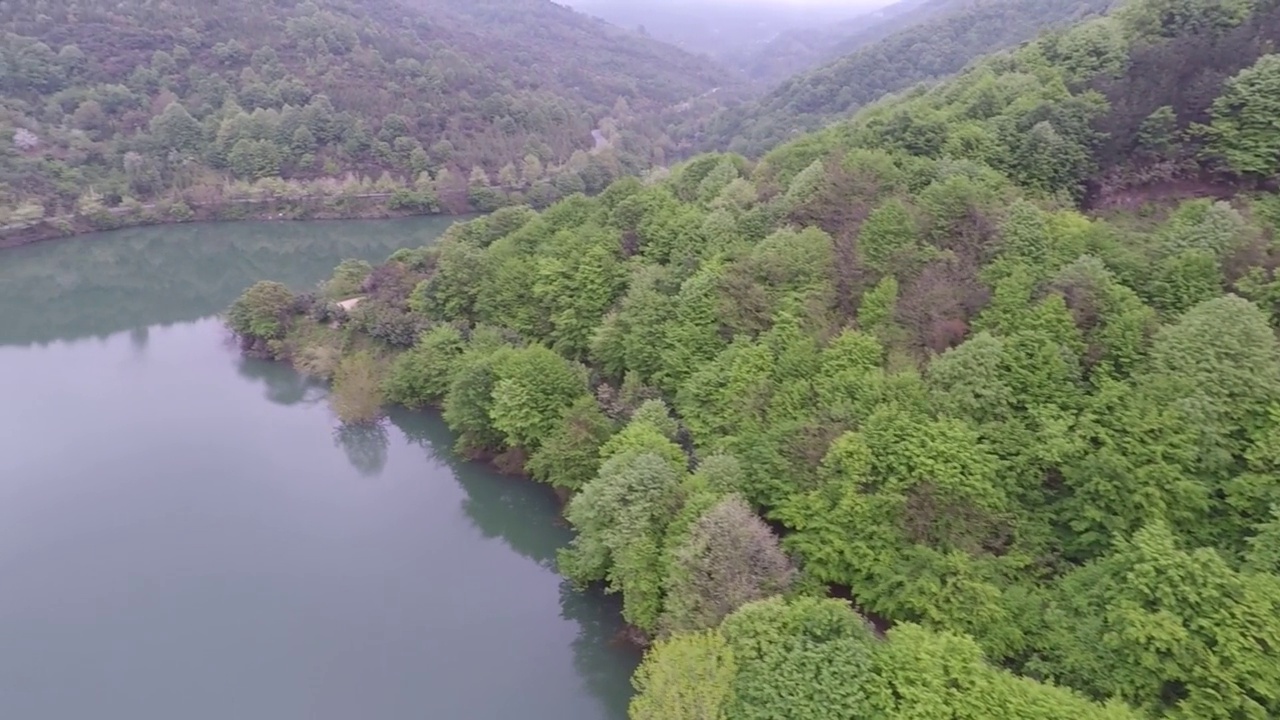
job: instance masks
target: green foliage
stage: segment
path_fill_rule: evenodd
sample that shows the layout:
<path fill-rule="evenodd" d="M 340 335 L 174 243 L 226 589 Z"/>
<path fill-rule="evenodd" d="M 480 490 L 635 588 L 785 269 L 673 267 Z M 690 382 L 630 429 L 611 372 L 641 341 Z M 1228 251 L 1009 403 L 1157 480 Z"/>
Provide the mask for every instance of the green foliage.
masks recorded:
<path fill-rule="evenodd" d="M 783 717 L 799 720 L 868 717 L 872 708 L 866 681 L 871 669 L 872 636 L 861 620 L 840 601 L 801 598 L 789 603 L 776 599 L 749 604 L 728 618 L 721 628 L 737 667 L 729 716 L 746 720 L 764 720 Z"/>
<path fill-rule="evenodd" d="M 496 376 L 489 413 L 493 428 L 505 435 L 506 443 L 510 446 L 536 450 L 544 439 L 552 434 L 565 410 L 587 391 L 584 372 L 541 344 L 507 352 L 496 367 Z"/>
<path fill-rule="evenodd" d="M 906 28 L 900 25 L 888 37 L 875 33 L 874 24 L 869 30 L 871 41 L 840 58 L 783 82 L 758 101 L 724 111 L 713 119 L 706 143 L 708 147 L 725 147 L 754 157 L 804 131 L 814 131 L 891 93 L 906 91 L 915 85 L 958 72 L 977 57 L 1030 40 L 1050 26 L 1108 10 L 1106 2 L 1075 3 L 1050 0 L 1022 0 L 991 5 L 966 5 L 933 2 L 913 9 L 925 18 L 914 17 L 905 7 Z M 1111 37 L 1074 38 L 1060 40 L 1059 61 L 1077 73 L 1115 69 L 1124 52 Z"/>
<path fill-rule="evenodd" d="M 1152 270 L 1152 274 L 1143 290 L 1146 299 L 1154 308 L 1169 316 L 1177 316 L 1202 302 L 1211 300 L 1221 294 L 1226 283 L 1219 264 L 1212 254 L 1204 250 L 1192 249 L 1173 254 L 1161 260 Z"/>
<path fill-rule="evenodd" d="M 468 242 L 446 242 L 442 244 L 433 277 L 416 288 L 409 302 L 414 312 L 436 320 L 474 320 L 476 316 L 475 306 L 481 281 L 486 270 L 484 252 Z"/>
<path fill-rule="evenodd" d="M 1253 63 L 1280 29 L 1276 6 L 1143 0 L 1120 16 L 1057 32 L 976 64 L 955 78 L 888 98 L 845 121 L 777 149 L 754 167 L 735 155 L 696 156 L 672 170 L 552 203 L 557 188 L 600 187 L 617 173 L 606 151 L 555 160 L 559 151 L 517 131 L 520 159 L 497 173 L 545 211 L 511 207 L 454 228 L 438 246 L 401 252 L 372 272 L 352 267 L 347 285 L 369 296 L 345 326 L 316 342 L 309 298 L 257 287 L 227 320 L 253 330 L 245 345 L 324 375 L 338 364 L 338 347 L 384 351 L 391 369 L 383 387 L 397 403 L 441 403 L 463 450 L 524 469 L 562 491 L 576 538 L 559 559 L 567 577 L 621 594 L 624 619 L 659 642 L 638 678 L 637 717 L 802 718 L 1264 718 L 1276 715 L 1280 520 L 1280 280 L 1276 280 L 1274 201 L 1164 201 L 1163 192 L 1228 195 L 1238 180 L 1199 162 L 1187 124 L 1208 117 L 1221 80 Z M 496 175 L 488 160 L 447 169 L 464 147 L 407 137 L 425 117 L 409 108 L 384 108 L 374 125 L 343 132 L 341 113 L 318 102 L 299 116 L 323 156 L 336 133 L 358 153 L 425 154 L 442 204 Z M 228 106 L 206 126 L 203 107 L 182 98 L 221 163 L 242 138 L 288 146 L 296 132 L 254 134 L 268 111 Z M 1035 1 L 1014 7 L 964 9 L 964 16 L 1033 10 L 1037 18 L 1080 10 Z M 259 54 L 252 72 L 266 85 L 290 56 Z M 643 142 L 596 115 L 600 130 L 617 149 Z M 162 167 L 132 159 L 133 181 L 151 183 Z M 440 69 L 397 62 L 406 79 Z M 88 134 L 101 119 L 90 105 L 80 115 Z M 891 630 L 879 638 L 852 607 Z M 267 95 L 237 86 L 238 103 Z M 159 80 L 144 74 L 130 81 L 139 89 Z M 615 112 L 635 116 L 630 97 Z M 98 208 L 97 192 L 76 200 Z M 224 46 L 230 64 L 245 53 Z"/>
<path fill-rule="evenodd" d="M 894 277 L 890 276 L 883 279 L 873 288 L 863 295 L 858 312 L 858 321 L 859 327 L 871 332 L 885 329 L 887 325 L 891 323 L 895 314 L 898 297 L 899 287 L 898 281 Z"/>
<path fill-rule="evenodd" d="M 251 287 L 235 301 L 227 313 L 227 323 L 232 331 L 245 338 L 264 341 L 281 339 L 288 328 L 288 323 L 294 301 L 294 295 L 287 287 L 279 283 L 262 281 Z"/>
<path fill-rule="evenodd" d="M 597 477 L 585 485 L 568 506 L 565 515 L 578 533 L 571 546 L 560 554 L 560 569 L 572 580 L 579 582 L 607 580 L 608 590 L 623 594 L 623 616 L 630 623 L 648 632 L 656 629 L 660 617 L 665 570 L 661 550 L 661 542 L 666 525 L 679 505 L 679 488 L 682 477 L 663 457 L 650 452 L 631 451 L 612 456 L 604 462 Z"/>
<path fill-rule="evenodd" d="M 646 453 L 653 454 L 663 459 L 676 471 L 682 473 L 687 469 L 688 461 L 683 450 L 669 438 L 665 431 L 668 427 L 666 420 L 657 426 L 643 417 L 631 422 L 603 445 L 600 451 L 601 457 L 607 459 L 616 456 L 638 453 Z"/>
<path fill-rule="evenodd" d="M 941 414 L 982 424 L 1006 420 L 1013 414 L 1016 397 L 1004 374 L 1005 352 L 1003 340 L 984 331 L 974 336 L 958 347 L 948 351 L 929 364 L 927 379 L 931 403 Z"/>
<path fill-rule="evenodd" d="M 537 450 L 532 454 L 526 467 L 533 477 L 561 489 L 578 491 L 597 475 L 601 462 L 600 449 L 615 432 L 614 424 L 602 413 L 596 400 L 583 394 L 564 413 L 555 429 L 543 439 Z"/>
<path fill-rule="evenodd" d="M 1234 172 L 1263 178 L 1272 177 L 1280 173 L 1280 129 L 1277 118 L 1280 113 L 1280 55 L 1267 55 L 1225 83 L 1222 95 L 1214 101 L 1208 151 L 1223 158 Z"/>
<path fill-rule="evenodd" d="M 657 643 L 646 658 L 637 677 L 638 695 L 632 706 L 632 718 L 668 717 L 825 718 L 908 717 L 966 720 L 1043 718 L 1047 720 L 1137 720 L 1139 715 L 1117 701 L 1101 706 L 1069 690 L 1021 678 L 986 663 L 979 647 L 970 638 L 949 633 L 936 633 L 909 623 L 896 626 L 882 640 L 875 640 L 860 618 L 840 601 L 805 599 L 791 601 L 773 600 L 750 604 L 729 618 L 720 630 L 683 634 Z M 695 682 L 704 684 L 706 694 L 695 694 Z"/>
<path fill-rule="evenodd" d="M 310 195 L 332 200 L 350 173 L 357 184 L 387 173 L 400 192 L 391 208 L 416 212 L 446 211 L 492 210 L 528 189 L 550 188 L 548 174 L 563 191 L 598 190 L 624 171 L 636 173 L 675 149 L 661 121 L 670 106 L 735 84 L 727 71 L 707 60 L 634 34 L 616 35 L 586 16 L 543 2 L 524 2 L 516 13 L 483 6 L 418 3 L 406 6 L 383 0 L 356 9 L 338 0 L 263 5 L 246 0 L 158 6 L 137 2 L 115 7 L 55 0 L 0 9 L 0 95 L 4 129 L 31 128 L 34 145 L 27 151 L 0 156 L 0 182 L 21 200 L 69 207 L 84 188 L 97 187 L 114 207 L 125 189 L 142 202 L 180 197 L 219 207 L 228 201 L 229 180 L 288 179 L 295 185 L 288 196 Z M 440 185 L 438 196 L 414 185 L 420 173 L 468 175 L 476 168 L 483 184 Z M 583 152 L 604 122 L 617 141 L 588 158 Z M 620 95 L 626 95 L 625 113 L 611 116 Z M 524 168 L 524 177 L 511 182 L 516 165 Z M 577 77 L 591 67 L 590 82 Z"/>
<path fill-rule="evenodd" d="M 594 330 L 600 316 L 612 306 L 625 287 L 625 269 L 618 257 L 618 242 L 601 228 L 586 227 L 561 231 L 549 244 L 555 251 L 544 252 L 538 261 L 532 292 L 544 307 L 551 326 L 548 337 L 557 351 L 569 356 L 580 357 L 586 354 Z"/>
<path fill-rule="evenodd" d="M 1195 200 L 1183 203 L 1162 229 L 1161 251 L 1172 253 L 1194 250 L 1206 252 L 1217 259 L 1221 259 L 1241 249 L 1250 239 L 1251 230 L 1241 213 L 1224 201 Z"/>
<path fill-rule="evenodd" d="M 348 259 L 339 264 L 335 269 L 331 278 L 324 286 L 324 292 L 327 297 L 336 300 L 344 300 L 359 294 L 366 279 L 372 272 L 374 268 L 366 261 Z"/>
<path fill-rule="evenodd" d="M 825 485 L 806 495 L 798 495 L 778 510 L 778 516 L 796 531 L 788 539 L 788 547 L 806 559 L 805 572 L 825 582 L 857 587 L 864 606 L 880 614 L 928 622 L 971 633 L 992 643 L 1018 643 L 1014 621 L 1002 605 L 985 549 L 999 542 L 1004 530 L 1002 514 L 1008 500 L 997 480 L 997 460 L 969 424 L 952 420 L 931 420 L 888 406 L 874 413 L 861 432 L 848 434 L 835 443 L 823 462 Z M 912 567 L 910 580 L 902 576 L 906 567 Z"/>
<path fill-rule="evenodd" d="M 727 711 L 736 670 L 732 655 L 723 636 L 714 630 L 700 633 L 686 634 L 659 641 L 651 649 L 635 675 L 634 683 L 637 694 L 630 704 L 629 715 L 632 720 L 728 720 Z"/>
<path fill-rule="evenodd" d="M 1188 551 L 1178 547 L 1167 526 L 1154 524 L 1137 532 L 1131 541 L 1119 540 L 1111 556 L 1076 570 L 1063 580 L 1049 618 L 1055 675 L 1094 694 L 1120 697 L 1154 714 L 1178 718 L 1262 718 L 1275 715 L 1280 691 L 1280 621 L 1280 583 L 1275 576 L 1234 572 L 1212 549 Z"/>
<path fill-rule="evenodd" d="M 1207 0 L 1144 0 L 1126 8 L 1122 16 L 1124 23 L 1132 32 L 1156 38 L 1172 38 L 1198 32 L 1222 32 L 1239 24 L 1249 15 L 1253 4 L 1252 0 L 1229 0 L 1222 2 Z"/>
<path fill-rule="evenodd" d="M 1248 572 L 1264 575 L 1280 576 L 1280 505 L 1272 509 L 1271 516 L 1264 522 L 1258 523 L 1253 534 L 1248 539 L 1248 547 L 1243 568 Z"/>
<path fill-rule="evenodd" d="M 678 429 L 678 425 L 675 419 L 671 417 L 670 408 L 661 400 L 654 399 L 646 401 L 639 406 L 632 415 L 631 422 L 637 424 L 648 424 L 670 440 L 675 440 Z"/>
<path fill-rule="evenodd" d="M 174 151 L 190 156 L 199 156 L 203 150 L 204 140 L 204 132 L 200 124 L 181 103 L 175 101 L 170 103 L 161 114 L 151 118 L 150 129 L 156 140 L 168 151 Z M 88 124 L 98 124 L 99 120 L 91 119 Z M 99 105 L 98 112 L 102 112 Z"/>
<path fill-rule="evenodd" d="M 1156 374 L 1185 381 L 1227 426 L 1255 432 L 1267 425 L 1269 409 L 1280 395 L 1280 344 L 1267 324 L 1266 317 L 1255 305 L 1235 296 L 1224 296 L 1198 305 L 1173 324 L 1164 328 L 1156 338 L 1151 351 L 1152 370 Z"/>
<path fill-rule="evenodd" d="M 932 633 L 910 623 L 890 630 L 885 642 L 876 645 L 873 663 L 876 683 L 874 696 L 877 716 L 968 719 L 1017 720 L 1032 718 L 1047 720 L 1137 720 L 1138 715 L 1117 702 L 1101 707 L 1070 691 L 1016 677 L 986 665 L 979 646 L 967 637 L 946 633 Z"/>
<path fill-rule="evenodd" d="M 891 274 L 909 269 L 918 251 L 916 226 L 906 207 L 900 200 L 892 199 L 873 210 L 864 223 L 858 236 L 858 249 L 861 262 L 878 273 Z"/>
<path fill-rule="evenodd" d="M 227 156 L 227 162 L 234 175 L 241 179 L 253 181 L 276 176 L 280 173 L 281 157 L 278 148 L 268 140 L 251 140 L 242 138 L 233 145 Z"/>
<path fill-rule="evenodd" d="M 424 333 L 413 348 L 397 357 L 390 368 L 383 387 L 388 402 L 412 408 L 418 408 L 441 403 L 451 387 L 458 361 L 467 346 L 460 331 L 453 326 L 443 325 Z"/>
<path fill-rule="evenodd" d="M 1171 106 L 1166 105 L 1155 110 L 1141 124 L 1138 131 L 1138 140 L 1140 149 L 1157 157 L 1169 153 L 1176 141 L 1177 123 L 1177 117 Z"/>
<path fill-rule="evenodd" d="M 662 370 L 662 348 L 654 339 L 661 336 L 677 309 L 674 300 L 663 291 L 669 275 L 662 269 L 646 265 L 634 270 L 628 291 L 621 301 L 617 310 L 605 316 L 596 331 L 591 344 L 591 358 L 613 377 L 620 377 L 628 371 L 634 372 L 644 381 L 655 379 Z"/>
<path fill-rule="evenodd" d="M 480 346 L 473 339 L 472 346 L 458 358 L 443 410 L 444 419 L 451 429 L 460 434 L 456 446 L 464 453 L 480 453 L 500 449 L 505 435 L 493 425 L 490 412 L 493 405 L 493 391 L 499 380 L 498 369 L 512 350 L 501 345 L 496 347 Z"/>

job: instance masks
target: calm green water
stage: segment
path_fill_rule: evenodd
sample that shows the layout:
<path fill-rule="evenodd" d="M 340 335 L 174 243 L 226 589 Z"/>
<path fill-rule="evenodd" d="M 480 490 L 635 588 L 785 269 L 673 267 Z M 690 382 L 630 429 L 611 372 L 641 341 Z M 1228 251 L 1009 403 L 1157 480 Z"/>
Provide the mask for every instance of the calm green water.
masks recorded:
<path fill-rule="evenodd" d="M 554 554 L 568 539 L 551 496 L 533 483 L 504 478 L 450 454 L 452 437 L 436 415 L 401 413 L 380 433 L 336 434 L 321 388 L 281 366 L 241 359 L 213 316 L 256 279 L 277 278 L 308 288 L 345 257 L 381 260 L 394 249 L 431 241 L 448 221 L 416 219 L 390 222 L 199 225 L 122 231 L 0 252 L 0 718 L 23 720 L 102 718 L 114 720 L 612 720 L 624 718 L 635 654 L 616 643 L 617 609 L 601 598 L 572 592 L 553 571 Z"/>

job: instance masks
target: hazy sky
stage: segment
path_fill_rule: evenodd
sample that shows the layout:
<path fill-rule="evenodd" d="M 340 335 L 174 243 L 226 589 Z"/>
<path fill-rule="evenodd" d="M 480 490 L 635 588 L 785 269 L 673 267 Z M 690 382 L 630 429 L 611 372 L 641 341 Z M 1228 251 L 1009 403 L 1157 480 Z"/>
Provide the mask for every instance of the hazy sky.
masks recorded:
<path fill-rule="evenodd" d="M 554 0 L 560 3 L 592 14 L 597 13 L 618 23 L 626 24 L 640 22 L 642 17 L 652 17 L 656 23 L 659 18 L 692 17 L 706 18 L 710 14 L 727 18 L 737 17 L 735 10 L 753 10 L 752 15 L 763 13 L 775 16 L 786 16 L 788 25 L 839 20 L 889 5 L 896 0 Z"/>
<path fill-rule="evenodd" d="M 798 7 L 847 8 L 852 9 L 880 6 L 888 4 L 894 0 L 679 0 L 679 4 L 690 5 L 709 4 L 730 6 L 739 5 Z M 633 2 L 637 0 L 558 0 L 562 4 L 586 6 L 608 4 L 620 2 Z M 657 0 L 657 2 L 666 2 L 674 5 L 676 0 Z M 656 0 L 646 0 L 651 3 Z"/>

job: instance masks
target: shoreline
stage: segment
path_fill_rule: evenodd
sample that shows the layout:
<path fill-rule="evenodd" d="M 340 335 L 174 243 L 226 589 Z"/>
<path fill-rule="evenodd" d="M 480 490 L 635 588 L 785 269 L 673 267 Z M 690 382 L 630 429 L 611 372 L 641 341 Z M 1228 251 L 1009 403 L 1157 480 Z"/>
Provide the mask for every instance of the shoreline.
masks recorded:
<path fill-rule="evenodd" d="M 557 506 L 557 522 L 570 527 L 564 513 L 572 496 L 571 491 L 539 481 L 526 471 L 523 462 L 512 462 L 512 450 L 496 453 L 489 451 L 460 452 L 451 446 L 448 451 L 464 462 L 480 465 L 511 482 L 529 483 L 539 486 L 555 498 Z M 245 349 L 240 338 L 223 322 L 223 327 L 240 356 L 283 365 L 298 375 L 321 384 L 331 393 L 333 386 L 332 378 L 316 377 L 299 367 L 292 354 L 274 355 L 258 355 Z M 622 625 L 611 639 L 612 643 L 628 648 L 643 655 L 652 647 L 655 638 L 623 619 L 619 608 L 618 614 Z M 392 413 L 432 413 L 443 416 L 444 408 L 440 403 L 432 403 L 419 407 L 412 407 L 391 403 L 384 403 L 375 424 L 395 424 Z M 576 592 L 598 591 L 609 595 L 603 585 L 593 583 L 587 587 L 574 588 Z M 564 580 L 569 581 L 557 566 L 554 571 Z"/>
<path fill-rule="evenodd" d="M 131 208 L 115 208 L 92 214 L 78 214 L 45 219 L 24 227 L 0 228 L 0 250 L 94 233 L 138 227 L 206 222 L 265 221 L 367 220 L 430 216 L 467 217 L 473 213 L 455 213 L 439 210 L 427 211 L 417 208 L 390 208 L 391 192 L 344 197 L 320 196 L 298 198 L 236 199 L 200 203 L 172 201 Z"/>

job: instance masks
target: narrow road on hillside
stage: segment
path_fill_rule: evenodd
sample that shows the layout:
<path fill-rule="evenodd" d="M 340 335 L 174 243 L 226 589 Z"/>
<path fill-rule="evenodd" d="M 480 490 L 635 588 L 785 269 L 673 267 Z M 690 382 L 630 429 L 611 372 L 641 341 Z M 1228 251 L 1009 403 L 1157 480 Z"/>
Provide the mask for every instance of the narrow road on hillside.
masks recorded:
<path fill-rule="evenodd" d="M 611 144 L 602 131 L 598 129 L 593 129 L 591 133 L 595 143 L 595 145 L 591 152 L 594 154 L 610 148 Z"/>

